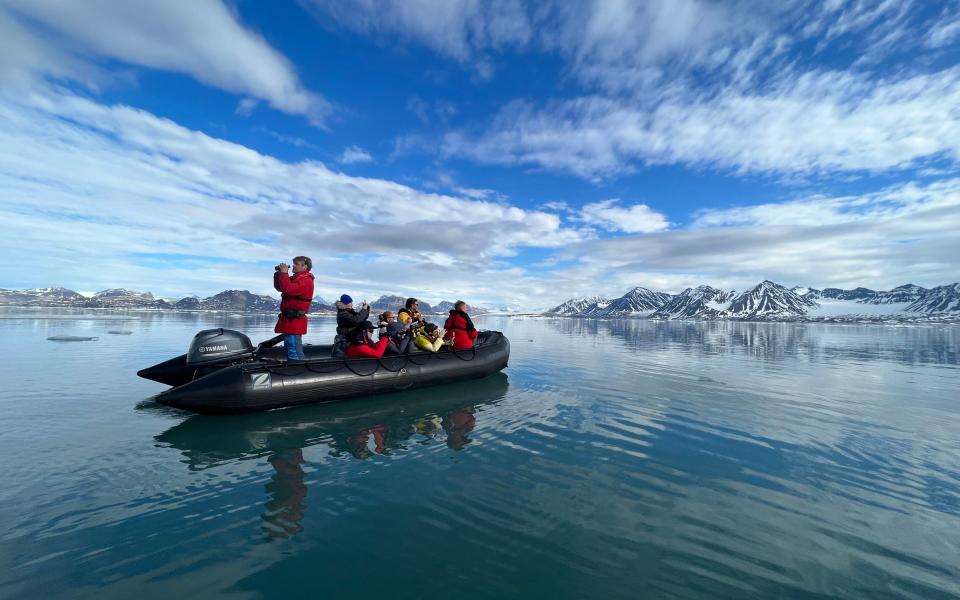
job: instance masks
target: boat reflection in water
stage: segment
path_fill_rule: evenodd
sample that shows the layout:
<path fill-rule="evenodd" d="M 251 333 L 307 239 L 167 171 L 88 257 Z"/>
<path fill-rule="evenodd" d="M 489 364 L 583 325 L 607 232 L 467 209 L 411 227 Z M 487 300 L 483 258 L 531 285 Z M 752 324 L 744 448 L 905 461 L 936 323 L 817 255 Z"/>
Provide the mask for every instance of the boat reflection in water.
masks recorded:
<path fill-rule="evenodd" d="M 269 538 L 286 538 L 301 532 L 307 505 L 307 477 L 323 478 L 323 465 L 309 464 L 303 449 L 326 444 L 330 458 L 350 457 L 362 460 L 378 455 L 387 456 L 408 450 L 410 441 L 422 443 L 443 439 L 448 447 L 459 452 L 471 444 L 470 434 L 476 429 L 478 408 L 503 399 L 508 388 L 508 376 L 498 373 L 488 377 L 429 389 L 265 413 L 254 413 L 227 418 L 195 415 L 155 437 L 159 445 L 175 448 L 183 454 L 190 469 L 197 471 L 234 462 L 266 458 L 274 472 L 265 487 L 268 497 L 263 515 L 263 531 Z"/>

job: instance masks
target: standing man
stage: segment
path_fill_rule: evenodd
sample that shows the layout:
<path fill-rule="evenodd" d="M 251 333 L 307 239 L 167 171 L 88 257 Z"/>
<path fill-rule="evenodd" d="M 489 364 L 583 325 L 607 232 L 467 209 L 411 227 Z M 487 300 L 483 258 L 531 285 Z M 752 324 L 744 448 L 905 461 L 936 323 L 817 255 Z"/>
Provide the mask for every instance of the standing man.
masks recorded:
<path fill-rule="evenodd" d="M 278 264 L 274 277 L 274 288 L 281 293 L 281 303 L 275 333 L 283 334 L 284 345 L 288 360 L 304 360 L 302 345 L 302 335 L 307 332 L 307 314 L 311 305 L 314 288 L 314 277 L 311 272 L 312 262 L 310 258 L 305 256 L 298 256 L 293 259 L 293 275 L 289 275 L 289 266 L 285 263 Z"/>

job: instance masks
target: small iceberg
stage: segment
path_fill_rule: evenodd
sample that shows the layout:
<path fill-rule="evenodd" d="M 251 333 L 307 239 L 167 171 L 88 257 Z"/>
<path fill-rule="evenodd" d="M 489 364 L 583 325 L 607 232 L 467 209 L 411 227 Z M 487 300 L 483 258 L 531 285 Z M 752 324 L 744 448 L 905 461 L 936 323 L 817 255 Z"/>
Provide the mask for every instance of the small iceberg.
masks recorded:
<path fill-rule="evenodd" d="M 130 330 L 110 330 L 106 332 L 109 334 L 120 335 L 131 335 L 133 332 Z"/>
<path fill-rule="evenodd" d="M 99 338 L 95 336 L 92 337 L 82 336 L 58 335 L 49 337 L 46 339 L 50 341 L 61 342 L 76 342 L 95 341 Z"/>

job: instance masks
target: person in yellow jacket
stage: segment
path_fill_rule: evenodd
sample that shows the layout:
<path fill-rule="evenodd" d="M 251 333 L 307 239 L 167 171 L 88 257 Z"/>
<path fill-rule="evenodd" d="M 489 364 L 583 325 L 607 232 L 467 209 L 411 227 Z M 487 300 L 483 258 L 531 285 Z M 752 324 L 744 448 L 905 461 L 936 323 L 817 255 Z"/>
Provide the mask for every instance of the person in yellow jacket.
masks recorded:
<path fill-rule="evenodd" d="M 424 323 L 423 315 L 419 311 L 419 304 L 418 299 L 411 297 L 406 300 L 404 308 L 400 309 L 398 312 L 398 321 L 404 325 L 409 325 L 413 324 L 415 327 Z"/>
<path fill-rule="evenodd" d="M 443 331 L 438 328 L 436 324 L 428 323 L 419 330 L 414 339 L 414 343 L 419 349 L 431 352 L 436 352 L 440 350 L 446 342 L 443 339 Z"/>

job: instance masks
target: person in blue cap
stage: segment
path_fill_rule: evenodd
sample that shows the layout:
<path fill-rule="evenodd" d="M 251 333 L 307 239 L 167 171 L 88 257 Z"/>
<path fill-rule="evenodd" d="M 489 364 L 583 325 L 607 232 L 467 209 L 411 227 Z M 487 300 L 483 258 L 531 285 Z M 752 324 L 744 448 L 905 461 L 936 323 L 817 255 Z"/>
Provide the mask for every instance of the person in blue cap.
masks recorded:
<path fill-rule="evenodd" d="M 343 294 L 335 304 L 337 311 L 337 322 L 336 335 L 332 352 L 334 357 L 344 357 L 347 344 L 359 326 L 367 320 L 369 316 L 370 308 L 367 303 L 363 303 L 359 312 L 353 308 L 353 300 L 349 295 Z"/>

